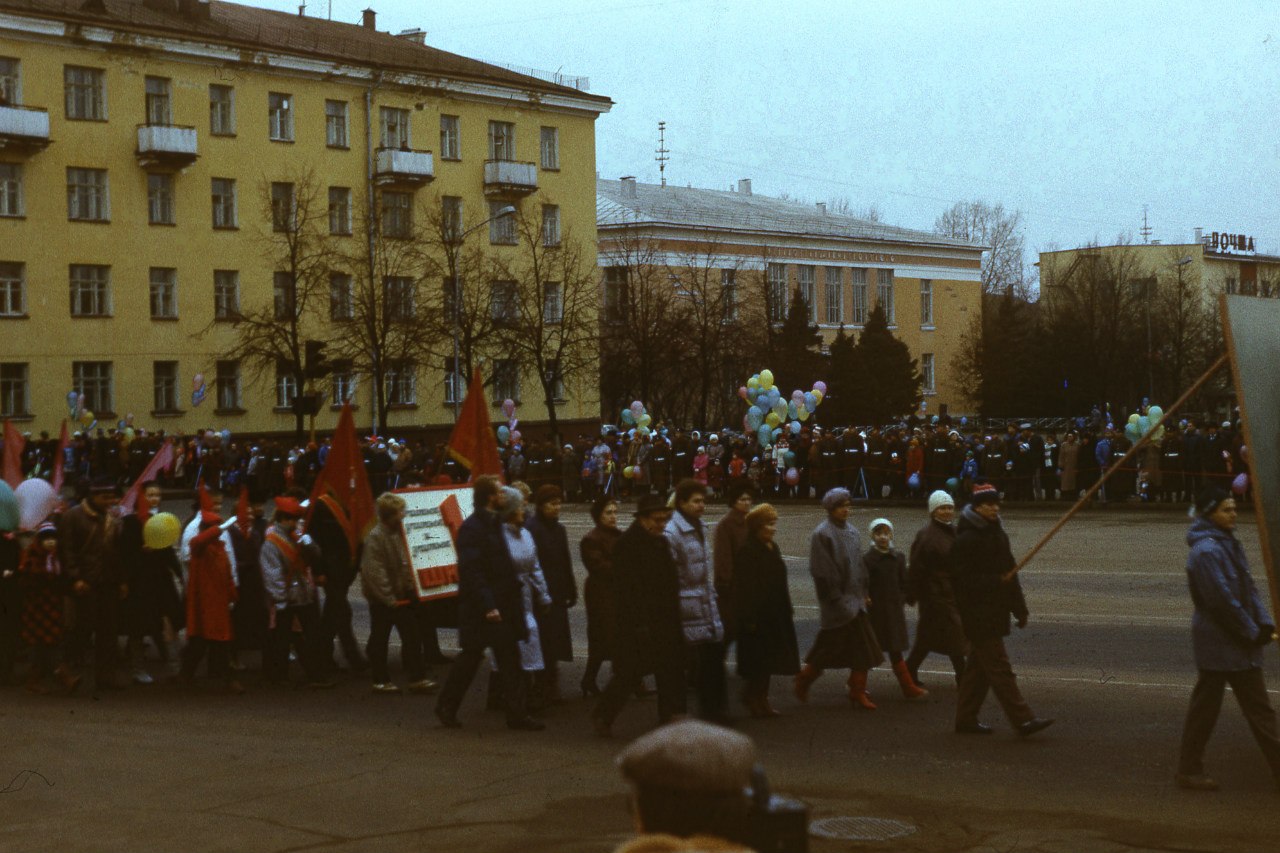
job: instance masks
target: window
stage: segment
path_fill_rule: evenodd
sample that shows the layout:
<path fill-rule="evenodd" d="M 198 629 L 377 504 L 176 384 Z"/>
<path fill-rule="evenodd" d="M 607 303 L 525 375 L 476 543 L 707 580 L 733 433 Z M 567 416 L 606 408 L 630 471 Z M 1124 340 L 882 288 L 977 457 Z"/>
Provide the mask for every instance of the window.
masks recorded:
<path fill-rule="evenodd" d="M 880 269 L 877 273 L 878 290 L 877 295 L 878 304 L 884 311 L 887 323 L 891 327 L 896 325 L 896 317 L 894 299 L 894 273 L 892 269 Z"/>
<path fill-rule="evenodd" d="M 272 182 L 271 187 L 271 201 L 272 223 L 273 230 L 277 232 L 292 232 L 296 230 L 296 205 L 294 193 L 294 184 L 286 182 Z"/>
<path fill-rule="evenodd" d="M 352 277 L 344 273 L 331 273 L 329 278 L 330 286 L 330 320 L 335 321 L 345 321 L 352 320 L 354 316 Z"/>
<path fill-rule="evenodd" d="M 178 315 L 176 286 L 176 270 L 171 268 L 159 268 L 153 267 L 150 271 L 150 310 L 152 319 L 176 319 Z"/>
<path fill-rule="evenodd" d="M 240 364 L 238 360 L 223 360 L 216 363 L 216 402 L 218 411 L 237 411 L 241 409 L 241 383 Z"/>
<path fill-rule="evenodd" d="M 387 107 L 380 107 L 381 145 L 385 148 L 408 149 L 411 143 L 410 132 L 410 112 L 406 109 Z"/>
<path fill-rule="evenodd" d="M 489 121 L 489 160 L 515 160 L 515 127 L 513 123 L 494 121 Z"/>
<path fill-rule="evenodd" d="M 922 389 L 924 394 L 932 394 L 936 393 L 935 373 L 935 363 L 934 354 L 930 353 L 923 353 L 921 356 Z"/>
<path fill-rule="evenodd" d="M 722 311 L 722 322 L 731 323 L 737 320 L 738 307 L 736 277 L 736 269 L 721 269 L 720 295 Z"/>
<path fill-rule="evenodd" d="M 333 362 L 333 369 L 331 373 L 332 393 L 331 400 L 333 406 L 339 406 L 354 401 L 357 385 L 357 377 L 350 360 L 337 360 Z"/>
<path fill-rule="evenodd" d="M 239 276 L 238 271 L 228 270 L 214 270 L 214 316 L 216 320 L 233 320 L 238 318 L 240 309 L 239 288 Z"/>
<path fill-rule="evenodd" d="M 920 322 L 923 327 L 934 327 L 932 281 L 928 279 L 921 279 L 920 284 Z"/>
<path fill-rule="evenodd" d="M 280 409 L 291 409 L 298 392 L 298 384 L 293 365 L 289 360 L 278 360 L 276 366 L 275 389 L 275 408 Z"/>
<path fill-rule="evenodd" d="M 796 266 L 799 292 L 806 306 L 807 319 L 811 323 L 815 323 L 817 319 L 816 284 L 816 268 L 809 265 L 800 265 Z"/>
<path fill-rule="evenodd" d="M 100 69 L 72 66 L 64 66 L 64 82 L 66 115 L 69 120 L 90 120 L 105 121 L 107 117 L 107 110 L 104 72 Z"/>
<path fill-rule="evenodd" d="M 408 239 L 412 234 L 412 193 L 403 192 L 382 191 L 381 196 L 381 229 L 383 236 L 396 239 Z"/>
<path fill-rule="evenodd" d="M 450 115 L 441 115 L 440 122 L 440 158 L 448 160 L 461 160 L 460 149 L 460 120 L 458 116 Z"/>
<path fill-rule="evenodd" d="M 348 103 L 343 101 L 326 100 L 326 143 L 328 147 L 348 149 Z"/>
<path fill-rule="evenodd" d="M 388 322 L 408 322 L 413 320 L 415 316 L 415 303 L 416 289 L 414 280 L 410 277 L 400 276 L 386 276 L 383 280 L 383 293 L 385 317 Z"/>
<path fill-rule="evenodd" d="M 545 282 L 543 296 L 543 324 L 548 325 L 556 325 L 563 321 L 564 312 L 562 287 L 560 282 Z"/>
<path fill-rule="evenodd" d="M 105 169 L 92 169 L 67 167 L 67 187 L 68 219 L 83 221 L 109 221 L 109 196 L 107 172 Z"/>
<path fill-rule="evenodd" d="M 111 315 L 110 268 L 106 266 L 72 264 L 70 268 L 70 293 L 71 313 L 72 317 L 106 317 Z"/>
<path fill-rule="evenodd" d="M 294 130 L 292 104 L 292 98 L 289 93 L 269 93 L 269 139 L 276 141 L 294 141 Z"/>
<path fill-rule="evenodd" d="M 20 63 L 18 59 L 7 57 L 0 57 L 0 105 L 21 105 L 21 90 Z"/>
<path fill-rule="evenodd" d="M 170 79 L 148 76 L 145 79 L 145 90 L 146 124 L 151 125 L 157 125 L 166 126 L 172 124 L 171 103 L 171 94 Z"/>
<path fill-rule="evenodd" d="M 174 196 L 174 183 L 173 176 L 169 174 L 148 174 L 148 206 L 149 224 L 175 225 Z"/>
<path fill-rule="evenodd" d="M 491 320 L 497 324 L 510 324 L 517 321 L 517 282 L 506 280 L 493 281 L 491 287 L 490 312 Z"/>
<path fill-rule="evenodd" d="M 84 408 L 100 415 L 114 412 L 112 373 L 112 362 L 73 362 L 73 388 L 84 397 Z"/>
<path fill-rule="evenodd" d="M 0 217 L 21 217 L 24 211 L 23 198 L 23 180 L 22 166 L 18 164 L 0 163 Z"/>
<path fill-rule="evenodd" d="M 850 269 L 852 281 L 851 322 L 857 326 L 865 325 L 868 308 L 868 297 L 867 270 L 863 268 Z"/>
<path fill-rule="evenodd" d="M 7 316 L 12 317 L 25 315 L 24 272 L 24 264 L 13 262 L 0 262 L 0 316 Z"/>
<path fill-rule="evenodd" d="M 559 359 L 548 359 L 546 369 L 546 373 L 551 389 L 551 396 L 553 401 L 563 401 L 567 399 L 566 394 L 563 375 L 560 365 Z"/>
<path fill-rule="evenodd" d="M 620 323 L 626 320 L 628 269 L 624 267 L 606 267 L 604 271 L 603 301 L 605 321 L 611 323 Z"/>
<path fill-rule="evenodd" d="M 560 209 L 558 205 L 551 205 L 543 204 L 542 209 L 542 220 L 541 235 L 543 247 L 550 247 L 559 246 L 561 241 L 560 222 Z"/>
<path fill-rule="evenodd" d="M 495 359 L 494 364 L 493 385 L 495 402 L 501 400 L 510 399 L 516 402 L 520 402 L 519 372 L 517 362 L 511 359 Z"/>
<path fill-rule="evenodd" d="M 515 214 L 498 215 L 507 205 L 500 201 L 489 201 L 489 227 L 491 244 L 500 245 L 514 245 L 518 243 L 515 218 Z"/>
<path fill-rule="evenodd" d="M 454 359 L 448 357 L 444 358 L 444 400 L 445 404 L 461 403 L 465 396 L 465 386 L 461 373 L 454 368 L 455 363 Z"/>
<path fill-rule="evenodd" d="M 842 282 L 842 270 L 838 267 L 825 267 L 824 272 L 824 284 L 826 299 L 826 320 L 827 324 L 841 325 L 844 320 L 844 309 Z"/>
<path fill-rule="evenodd" d="M 153 365 L 153 408 L 155 412 L 179 412 L 178 394 L 179 380 L 178 361 L 155 361 Z"/>
<path fill-rule="evenodd" d="M 30 414 L 29 367 L 27 363 L 0 363 L 0 416 L 9 417 L 22 417 Z"/>
<path fill-rule="evenodd" d="M 349 188 L 341 187 L 330 187 L 328 191 L 329 232 L 334 235 L 348 235 L 352 234 L 350 198 L 351 200 L 351 192 Z"/>
<path fill-rule="evenodd" d="M 457 300 L 455 293 L 455 283 L 453 279 L 449 277 L 445 277 L 442 281 L 442 316 L 450 318 L 451 323 L 454 319 L 453 314 Z M 462 313 L 457 319 L 459 323 L 465 322 Z M 462 283 L 460 279 L 457 284 L 458 291 L 462 289 Z"/>
<path fill-rule="evenodd" d="M 233 229 L 237 227 L 236 185 L 235 179 L 221 178 L 213 178 L 211 182 L 212 214 L 212 224 L 215 229 Z"/>
<path fill-rule="evenodd" d="M 294 314 L 296 309 L 295 298 L 295 285 L 292 275 L 288 272 L 276 271 L 273 276 L 273 311 L 274 319 L 278 321 L 287 320 Z"/>
<path fill-rule="evenodd" d="M 443 196 L 442 201 L 441 221 L 442 237 L 447 242 L 454 242 L 458 241 L 463 230 L 463 201 L 461 197 Z"/>
<path fill-rule="evenodd" d="M 786 319 L 789 304 L 786 265 L 771 263 L 767 265 L 767 281 L 769 308 L 769 321 L 774 322 L 780 322 Z"/>
<path fill-rule="evenodd" d="M 391 406 L 407 406 L 416 404 L 416 379 L 415 366 L 411 361 L 403 360 L 394 360 L 389 362 L 385 377 L 385 387 L 387 404 Z"/>
<path fill-rule="evenodd" d="M 218 136 L 233 136 L 235 132 L 234 89 L 229 86 L 213 84 L 209 86 L 210 108 L 210 134 Z"/>
<path fill-rule="evenodd" d="M 560 169 L 559 146 L 559 138 L 558 127 L 542 127 L 540 137 L 541 169 L 556 170 Z"/>
<path fill-rule="evenodd" d="M 1224 280 L 1224 290 L 1226 294 L 1231 295 L 1239 293 L 1237 279 L 1235 276 L 1227 276 Z"/>

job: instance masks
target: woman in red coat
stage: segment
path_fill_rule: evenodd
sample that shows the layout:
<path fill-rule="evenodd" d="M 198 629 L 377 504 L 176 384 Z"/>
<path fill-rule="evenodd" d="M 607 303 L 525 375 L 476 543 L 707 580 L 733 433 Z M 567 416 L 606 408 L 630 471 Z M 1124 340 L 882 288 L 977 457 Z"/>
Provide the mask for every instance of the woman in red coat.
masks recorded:
<path fill-rule="evenodd" d="M 233 637 L 232 608 L 238 597 L 230 561 L 221 538 L 221 516 L 209 510 L 201 512 L 200 532 L 191 540 L 191 556 L 187 583 L 186 620 L 188 643 L 184 651 L 180 679 L 189 683 L 207 653 L 209 674 L 226 678 L 228 689 L 234 693 L 244 693 L 244 688 L 235 678 L 229 666 L 231 641 Z"/>

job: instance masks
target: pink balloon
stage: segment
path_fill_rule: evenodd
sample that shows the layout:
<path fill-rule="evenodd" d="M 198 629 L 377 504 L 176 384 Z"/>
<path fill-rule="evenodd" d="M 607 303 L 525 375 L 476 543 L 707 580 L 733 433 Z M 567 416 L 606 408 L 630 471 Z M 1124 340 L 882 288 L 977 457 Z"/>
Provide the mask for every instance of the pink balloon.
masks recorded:
<path fill-rule="evenodd" d="M 515 403 L 511 398 L 503 400 L 502 407 L 503 412 L 510 418 L 515 410 Z"/>
<path fill-rule="evenodd" d="M 825 382 L 821 381 L 816 381 L 813 386 L 813 390 L 820 391 L 824 396 L 827 392 L 827 386 Z"/>
<path fill-rule="evenodd" d="M 1248 474 L 1242 472 L 1233 480 L 1232 487 L 1232 492 L 1238 496 L 1243 496 L 1248 489 Z"/>
<path fill-rule="evenodd" d="M 791 396 L 791 400 L 799 405 L 803 401 L 804 397 L 804 393 L 798 389 L 793 391 Z"/>
<path fill-rule="evenodd" d="M 742 400 L 748 400 L 748 390 L 746 386 L 741 386 L 738 390 L 738 395 Z"/>
<path fill-rule="evenodd" d="M 793 467 L 788 469 L 785 475 L 785 482 L 789 485 L 795 486 L 794 485 L 798 484 L 800 478 L 798 470 Z"/>
<path fill-rule="evenodd" d="M 522 435 L 520 431 L 516 430 L 511 432 L 510 437 L 512 443 L 518 443 L 522 440 Z"/>

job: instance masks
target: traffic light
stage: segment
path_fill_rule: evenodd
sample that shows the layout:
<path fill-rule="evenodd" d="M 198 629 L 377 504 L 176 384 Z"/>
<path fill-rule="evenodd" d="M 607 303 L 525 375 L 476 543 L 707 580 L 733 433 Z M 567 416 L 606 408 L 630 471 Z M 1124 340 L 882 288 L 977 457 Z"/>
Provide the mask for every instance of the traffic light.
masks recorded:
<path fill-rule="evenodd" d="M 320 379 L 328 375 L 332 370 L 332 366 L 328 361 L 324 354 L 327 344 L 317 340 L 305 340 L 305 363 L 304 372 L 307 379 Z"/>

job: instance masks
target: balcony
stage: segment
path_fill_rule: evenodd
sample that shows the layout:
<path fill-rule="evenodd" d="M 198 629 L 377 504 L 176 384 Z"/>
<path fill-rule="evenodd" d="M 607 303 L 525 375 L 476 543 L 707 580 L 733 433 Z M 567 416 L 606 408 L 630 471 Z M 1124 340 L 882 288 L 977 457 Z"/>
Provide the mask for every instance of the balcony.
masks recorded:
<path fill-rule="evenodd" d="M 498 198 L 517 198 L 529 195 L 538 190 L 537 167 L 536 163 L 505 160 L 487 160 L 484 165 L 484 191 L 487 196 Z"/>
<path fill-rule="evenodd" d="M 376 184 L 384 186 L 418 187 L 434 179 L 434 162 L 432 152 L 412 150 L 405 148 L 391 148 L 383 147 L 376 150 L 375 172 L 374 179 Z"/>
<path fill-rule="evenodd" d="M 50 144 L 50 126 L 48 112 L 44 109 L 19 106 L 3 105 L 0 109 L 0 151 L 31 154 L 42 150 Z"/>
<path fill-rule="evenodd" d="M 153 169 L 181 170 L 191 165 L 198 157 L 196 128 L 187 126 L 154 124 L 138 125 L 138 146 L 136 154 L 138 163 L 142 168 Z"/>

